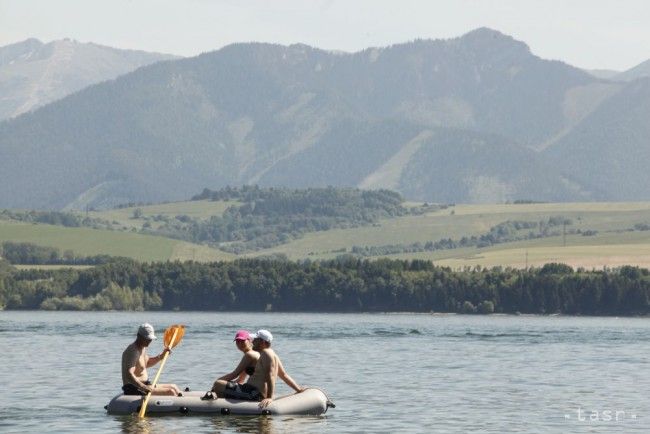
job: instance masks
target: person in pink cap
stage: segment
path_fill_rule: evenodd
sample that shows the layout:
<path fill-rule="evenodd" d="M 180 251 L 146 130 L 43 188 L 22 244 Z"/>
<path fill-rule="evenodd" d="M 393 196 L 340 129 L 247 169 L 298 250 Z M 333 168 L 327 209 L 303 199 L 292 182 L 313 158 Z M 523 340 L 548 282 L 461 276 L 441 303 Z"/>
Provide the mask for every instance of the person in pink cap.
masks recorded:
<path fill-rule="evenodd" d="M 217 383 L 225 384 L 231 382 L 238 384 L 244 383 L 248 376 L 252 375 L 255 371 L 255 367 L 260 356 L 258 352 L 253 350 L 250 334 L 247 330 L 239 330 L 236 334 L 234 340 L 237 348 L 244 353 L 237 367 L 231 372 L 221 377 L 214 382 L 213 387 L 213 392 L 217 387 Z"/>
<path fill-rule="evenodd" d="M 263 408 L 269 406 L 273 401 L 276 379 L 278 376 L 288 385 L 298 393 L 306 389 L 298 385 L 289 375 L 285 370 L 277 354 L 271 348 L 273 337 L 270 331 L 261 329 L 256 333 L 248 336 L 252 341 L 254 351 L 258 352 L 258 359 L 254 371 L 246 383 L 241 384 L 230 381 L 226 381 L 218 380 L 214 383 L 212 391 L 219 397 L 256 401 L 260 401 L 259 407 Z"/>

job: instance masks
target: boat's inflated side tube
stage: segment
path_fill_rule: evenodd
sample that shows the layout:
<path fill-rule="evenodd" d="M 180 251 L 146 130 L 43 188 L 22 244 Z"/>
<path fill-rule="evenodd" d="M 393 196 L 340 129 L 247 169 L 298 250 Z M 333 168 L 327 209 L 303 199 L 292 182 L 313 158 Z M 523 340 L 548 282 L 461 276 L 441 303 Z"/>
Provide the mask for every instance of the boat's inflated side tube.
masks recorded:
<path fill-rule="evenodd" d="M 309 388 L 302 392 L 284 396 L 274 399 L 270 405 L 264 409 L 260 408 L 258 402 L 223 398 L 211 399 L 201 399 L 206 392 L 185 392 L 182 397 L 160 396 L 152 396 L 147 408 L 147 414 L 211 414 L 234 415 L 320 415 L 327 411 L 330 402 L 324 392 L 315 388 Z M 137 413 L 142 401 L 142 396 L 119 394 L 112 399 L 106 408 L 109 414 L 121 415 Z"/>

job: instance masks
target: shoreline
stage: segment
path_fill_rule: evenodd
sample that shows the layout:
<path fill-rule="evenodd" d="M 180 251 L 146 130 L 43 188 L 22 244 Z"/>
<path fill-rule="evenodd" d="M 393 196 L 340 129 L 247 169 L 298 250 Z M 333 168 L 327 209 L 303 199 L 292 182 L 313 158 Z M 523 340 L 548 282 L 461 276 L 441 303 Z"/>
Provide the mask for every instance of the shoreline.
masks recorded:
<path fill-rule="evenodd" d="M 446 312 L 422 312 L 392 311 L 376 312 L 370 311 L 348 312 L 326 311 L 263 311 L 241 310 L 59 310 L 37 309 L 0 309 L 1 312 L 45 313 L 60 314 L 67 314 L 73 312 L 78 313 L 119 314 L 134 314 L 138 313 L 147 314 L 153 313 L 170 314 L 252 314 L 277 315 L 297 314 L 302 315 L 339 315 L 404 316 L 409 316 L 454 317 L 486 317 L 505 318 L 518 317 L 541 318 L 623 318 L 636 318 L 643 319 L 650 318 L 650 314 L 642 315 L 595 315 L 554 313 L 550 314 L 530 313 L 468 313 Z"/>

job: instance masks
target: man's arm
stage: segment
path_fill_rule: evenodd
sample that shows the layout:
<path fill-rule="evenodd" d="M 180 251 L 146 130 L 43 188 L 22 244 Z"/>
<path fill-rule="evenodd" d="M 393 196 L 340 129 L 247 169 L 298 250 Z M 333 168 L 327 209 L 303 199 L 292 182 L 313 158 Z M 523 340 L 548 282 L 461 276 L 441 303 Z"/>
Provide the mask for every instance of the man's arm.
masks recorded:
<path fill-rule="evenodd" d="M 281 361 L 279 361 L 278 366 L 278 375 L 284 382 L 298 393 L 299 393 L 305 390 L 305 389 L 298 385 L 292 378 L 285 370 Z"/>
<path fill-rule="evenodd" d="M 148 368 L 153 366 L 162 360 L 163 357 L 166 352 L 170 352 L 170 349 L 166 347 L 160 354 L 156 356 L 150 357 L 146 355 L 144 356 L 147 358 L 146 363 L 146 367 Z"/>
<path fill-rule="evenodd" d="M 140 389 L 149 392 L 153 391 L 153 387 L 145 384 L 141 381 L 139 380 L 135 374 L 135 366 L 128 368 L 128 372 L 130 376 L 131 380 L 131 382 L 139 388 Z"/>
<path fill-rule="evenodd" d="M 244 369 L 251 363 L 250 356 L 249 357 L 246 353 L 242 358 L 237 366 L 233 371 L 229 373 L 224 375 L 217 380 L 231 381 L 239 377 L 239 379 L 243 381 L 240 375 L 243 374 L 245 379 L 245 374 Z"/>

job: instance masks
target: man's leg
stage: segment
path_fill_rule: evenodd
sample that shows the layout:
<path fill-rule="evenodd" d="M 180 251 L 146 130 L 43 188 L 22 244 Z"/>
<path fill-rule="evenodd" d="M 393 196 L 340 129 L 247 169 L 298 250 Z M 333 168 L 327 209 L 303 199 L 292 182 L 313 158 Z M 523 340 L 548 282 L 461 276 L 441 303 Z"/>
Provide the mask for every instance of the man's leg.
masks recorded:
<path fill-rule="evenodd" d="M 216 393 L 219 398 L 223 398 L 224 396 L 224 392 L 228 383 L 227 381 L 223 380 L 216 380 L 213 385 L 212 390 L 212 392 Z"/>
<path fill-rule="evenodd" d="M 175 396 L 179 396 L 181 390 L 174 384 L 157 384 L 155 388 L 151 395 L 160 395 Z"/>
<path fill-rule="evenodd" d="M 249 384 L 240 384 L 233 381 L 228 381 L 218 380 L 213 384 L 212 392 L 216 393 L 218 398 L 228 398 L 242 400 L 251 400 L 255 401 L 259 400 L 259 391 L 253 386 Z"/>
<path fill-rule="evenodd" d="M 169 386 L 174 391 L 177 396 L 182 396 L 182 394 L 180 388 L 175 384 L 167 384 L 167 386 Z"/>

